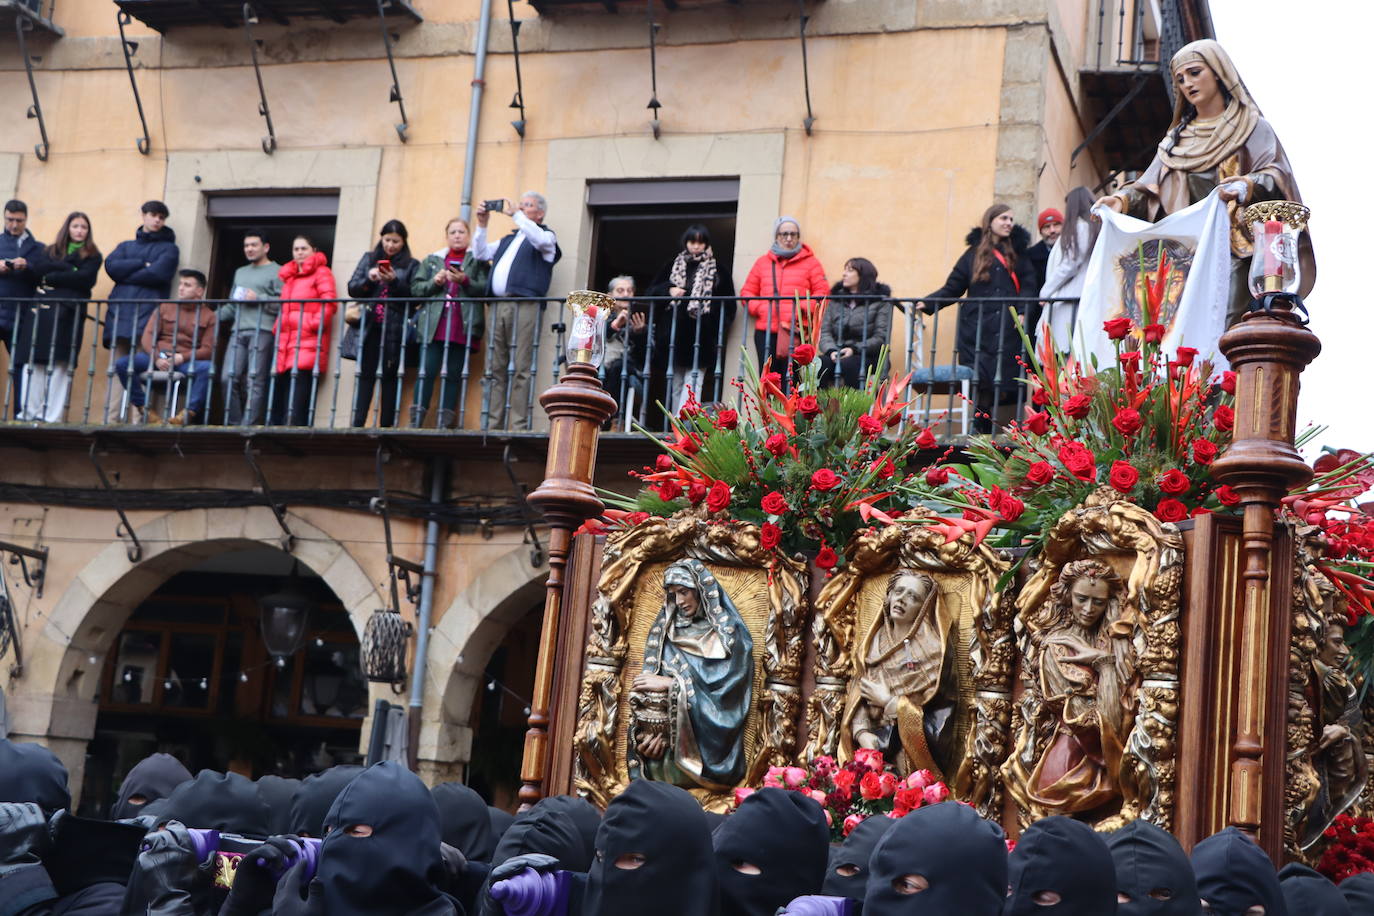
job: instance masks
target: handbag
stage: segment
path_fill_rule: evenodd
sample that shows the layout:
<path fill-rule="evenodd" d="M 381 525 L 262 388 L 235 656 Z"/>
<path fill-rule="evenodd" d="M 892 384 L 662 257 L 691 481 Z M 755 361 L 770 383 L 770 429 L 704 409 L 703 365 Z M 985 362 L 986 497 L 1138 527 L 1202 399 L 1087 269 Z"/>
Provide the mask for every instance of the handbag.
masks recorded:
<path fill-rule="evenodd" d="M 348 360 L 357 360 L 359 356 L 361 335 L 359 326 L 355 323 L 349 323 L 346 327 L 340 343 L 340 358 Z"/>
<path fill-rule="evenodd" d="M 364 313 L 364 304 L 360 302 L 351 302 L 346 305 L 344 316 L 344 320 L 346 324 L 353 328 L 357 328 L 361 323 Z"/>

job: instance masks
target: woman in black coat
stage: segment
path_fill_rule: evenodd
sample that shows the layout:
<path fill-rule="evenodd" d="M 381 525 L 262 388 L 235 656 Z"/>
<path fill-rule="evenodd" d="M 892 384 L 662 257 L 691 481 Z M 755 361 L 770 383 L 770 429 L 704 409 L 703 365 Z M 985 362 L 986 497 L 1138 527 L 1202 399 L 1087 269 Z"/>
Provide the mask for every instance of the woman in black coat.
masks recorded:
<path fill-rule="evenodd" d="M 357 374 L 353 401 L 352 422 L 356 428 L 366 425 L 375 383 L 381 381 L 378 426 L 394 427 L 397 412 L 399 381 L 403 371 L 403 353 L 406 347 L 415 347 L 415 333 L 407 330 L 410 307 L 405 301 L 411 294 L 411 280 L 418 266 L 409 249 L 407 229 L 401 221 L 393 219 L 383 225 L 377 246 L 361 259 L 348 284 L 349 296 L 367 301 L 359 303 Z M 350 306 L 349 324 L 355 310 Z M 403 300 L 395 304 L 388 303 L 390 299 Z"/>
<path fill-rule="evenodd" d="M 831 289 L 831 297 L 824 314 L 820 338 L 820 357 L 822 361 L 822 383 L 828 386 L 841 385 L 856 389 L 864 387 L 868 373 L 881 377 L 886 374 L 889 362 L 878 363 L 881 352 L 889 343 L 892 312 L 891 287 L 877 281 L 877 268 L 866 258 L 853 258 L 846 262 L 841 279 Z"/>
<path fill-rule="evenodd" d="M 68 216 L 54 243 L 44 250 L 38 269 L 40 279 L 34 300 L 20 309 L 14 356 L 15 367 L 24 373 L 23 393 L 24 401 L 17 418 L 30 421 L 59 422 L 63 417 L 70 389 L 72 374 L 78 362 L 87 318 L 87 304 L 99 275 L 102 256 L 94 243 L 89 216 L 79 211 Z"/>
<path fill-rule="evenodd" d="M 685 400 L 685 389 L 690 384 L 698 403 L 710 403 L 721 399 L 717 388 L 724 375 L 715 371 L 735 314 L 734 287 L 728 271 L 720 269 L 712 248 L 709 231 L 703 224 L 688 226 L 682 237 L 682 249 L 658 272 L 646 295 L 673 298 L 654 304 L 654 333 L 656 353 L 670 353 L 673 372 L 670 407 L 676 412 Z"/>
<path fill-rule="evenodd" d="M 1020 389 L 1018 357 L 1024 350 L 1010 311 L 1015 310 L 1026 327 L 1033 328 L 1038 318 L 1038 307 L 1028 312 L 1026 301 L 1006 301 L 1038 295 L 1033 266 L 1025 253 L 1029 245 L 1029 233 L 1016 225 L 1009 206 L 996 203 L 985 212 L 979 227 L 969 232 L 965 242 L 970 245 L 955 264 L 945 284 L 918 305 L 931 315 L 967 294 L 972 301 L 961 303 L 956 328 L 956 349 L 959 364 L 975 370 L 974 400 L 978 414 L 973 428 L 978 432 L 992 432 L 991 415 L 995 405 L 1015 400 Z"/>

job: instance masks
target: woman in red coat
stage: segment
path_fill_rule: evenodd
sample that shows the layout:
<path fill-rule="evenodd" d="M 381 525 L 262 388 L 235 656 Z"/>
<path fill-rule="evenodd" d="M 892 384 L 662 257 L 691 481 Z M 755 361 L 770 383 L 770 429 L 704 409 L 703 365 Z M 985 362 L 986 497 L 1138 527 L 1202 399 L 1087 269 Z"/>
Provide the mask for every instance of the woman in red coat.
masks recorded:
<path fill-rule="evenodd" d="M 280 269 L 282 303 L 274 329 L 276 337 L 276 358 L 272 400 L 272 421 L 274 425 L 311 425 L 316 391 L 327 366 L 331 322 L 337 308 L 335 280 L 324 256 L 307 236 L 299 235 L 293 241 L 293 259 Z"/>
<path fill-rule="evenodd" d="M 760 371 L 768 355 L 787 355 L 794 349 L 793 330 L 796 325 L 795 307 L 799 301 L 804 317 L 809 319 L 813 307 L 827 296 L 829 286 L 822 265 L 809 247 L 802 243 L 799 222 L 794 218 L 784 215 L 776 220 L 774 226 L 774 243 L 766 254 L 760 256 L 751 268 L 740 292 L 754 321 L 754 336 Z M 774 359 L 775 370 L 782 372 L 784 360 Z M 752 296 L 763 296 L 771 298 L 748 298 Z"/>

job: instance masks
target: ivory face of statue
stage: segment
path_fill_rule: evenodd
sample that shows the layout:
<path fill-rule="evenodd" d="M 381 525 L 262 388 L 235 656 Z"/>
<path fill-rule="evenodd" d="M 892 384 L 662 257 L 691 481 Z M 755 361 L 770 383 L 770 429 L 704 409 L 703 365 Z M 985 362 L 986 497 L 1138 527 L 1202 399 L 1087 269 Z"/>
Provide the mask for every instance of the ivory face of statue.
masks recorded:
<path fill-rule="evenodd" d="M 954 620 L 945 612 L 936 581 L 924 573 L 901 571 L 890 578 L 882 610 L 859 637 L 854 652 L 857 665 L 846 700 L 843 748 L 850 752 L 857 748 L 878 749 L 903 772 L 926 768 L 937 774 L 952 773 L 956 761 L 951 760 L 955 705 L 951 635 Z"/>

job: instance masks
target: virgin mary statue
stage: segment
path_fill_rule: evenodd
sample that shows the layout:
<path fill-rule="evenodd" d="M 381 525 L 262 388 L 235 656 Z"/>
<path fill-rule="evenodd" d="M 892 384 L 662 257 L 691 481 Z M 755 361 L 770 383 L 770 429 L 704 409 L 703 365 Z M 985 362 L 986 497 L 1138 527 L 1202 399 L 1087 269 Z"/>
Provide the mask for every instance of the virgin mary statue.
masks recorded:
<path fill-rule="evenodd" d="M 752 635 L 732 601 L 707 568 L 699 560 L 687 559 L 675 562 L 664 572 L 665 601 L 646 638 L 643 667 L 634 680 L 630 701 L 632 716 L 629 739 L 631 775 L 680 785 L 722 791 L 734 787 L 745 776 L 744 727 L 751 705 L 754 668 Z"/>

